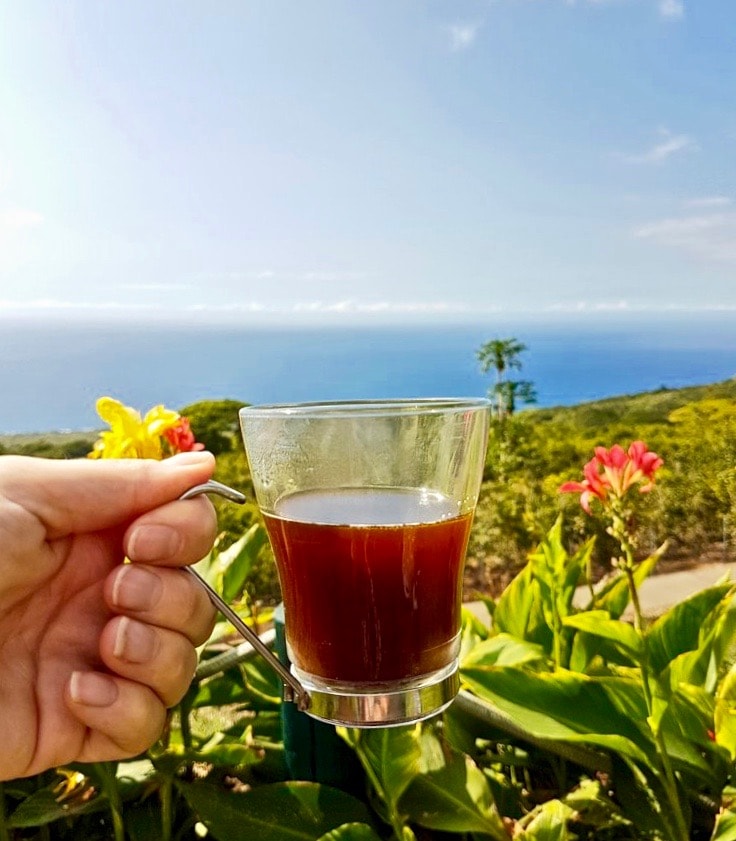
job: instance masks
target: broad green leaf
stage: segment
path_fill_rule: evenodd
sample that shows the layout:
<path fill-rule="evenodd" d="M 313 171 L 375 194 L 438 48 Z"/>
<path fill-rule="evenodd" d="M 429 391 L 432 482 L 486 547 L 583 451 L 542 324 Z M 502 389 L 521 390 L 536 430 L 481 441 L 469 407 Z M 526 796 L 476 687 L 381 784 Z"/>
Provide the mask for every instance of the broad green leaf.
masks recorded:
<path fill-rule="evenodd" d="M 508 836 L 495 806 L 491 790 L 484 774 L 469 757 L 452 749 L 448 744 L 440 742 L 435 734 L 427 730 L 422 735 L 422 773 L 414 777 L 401 798 L 398 805 L 402 814 L 408 815 L 409 821 L 427 828 L 449 832 L 474 832 L 483 833 L 501 841 L 508 841 Z"/>
<path fill-rule="evenodd" d="M 702 641 L 698 648 L 682 653 L 670 661 L 661 674 L 661 681 L 670 687 L 673 692 L 682 684 L 689 684 L 704 687 L 709 680 L 714 682 L 715 676 L 710 674 L 711 668 L 713 635 L 711 632 L 706 640 Z"/>
<path fill-rule="evenodd" d="M 505 589 L 497 602 L 493 618 L 493 629 L 497 632 L 504 632 L 521 639 L 541 644 L 548 653 L 551 649 L 552 633 L 545 620 L 541 604 L 541 597 L 538 584 L 533 577 L 531 566 L 527 564 Z"/>
<path fill-rule="evenodd" d="M 620 620 L 612 619 L 606 611 L 596 610 L 581 613 L 566 617 L 563 621 L 566 626 L 575 628 L 586 633 L 612 641 L 636 661 L 640 663 L 643 653 L 643 640 L 634 628 L 626 622 Z"/>
<path fill-rule="evenodd" d="M 613 618 L 619 618 L 624 612 L 630 600 L 630 591 L 627 576 L 622 572 L 605 583 L 596 593 L 592 602 L 588 605 L 588 609 L 594 608 L 607 610 Z M 634 581 L 638 588 L 653 572 L 658 562 L 666 549 L 666 543 L 661 546 L 650 556 L 639 564 L 634 571 Z"/>
<path fill-rule="evenodd" d="M 535 587 L 531 568 L 528 564 L 511 581 L 497 600 L 493 618 L 493 626 L 496 631 L 508 633 L 520 638 L 524 639 L 530 623 L 535 597 L 534 591 Z"/>
<path fill-rule="evenodd" d="M 574 634 L 572 642 L 568 667 L 571 671 L 578 672 L 586 672 L 596 656 L 602 653 L 604 640 L 600 637 L 594 637 L 590 635 L 582 633 Z"/>
<path fill-rule="evenodd" d="M 646 723 L 647 712 L 641 690 L 633 681 L 616 677 L 595 678 L 562 670 L 552 673 L 536 673 L 514 668 L 480 669 L 462 668 L 462 678 L 475 694 L 498 707 L 536 738 L 581 743 L 618 752 L 643 765 L 656 766 L 655 752 Z"/>
<path fill-rule="evenodd" d="M 158 797 L 148 797 L 139 800 L 125 802 L 124 813 L 126 836 L 130 841 L 161 841 L 162 833 L 162 814 L 160 801 Z"/>
<path fill-rule="evenodd" d="M 244 663 L 241 667 L 245 680 L 246 688 L 254 697 L 252 706 L 256 709 L 267 709 L 278 708 L 281 703 L 283 691 L 283 685 L 275 670 L 260 657 Z"/>
<path fill-rule="evenodd" d="M 531 813 L 529 822 L 524 821 L 524 831 L 521 837 L 525 841 L 573 841 L 577 838 L 568 828 L 568 821 L 575 815 L 574 810 L 559 800 L 550 800 L 538 807 Z"/>
<path fill-rule="evenodd" d="M 671 661 L 685 652 L 698 649 L 702 628 L 711 612 L 717 608 L 732 588 L 727 584 L 706 589 L 677 604 L 655 622 L 646 634 L 651 668 L 658 674 L 664 670 Z"/>
<path fill-rule="evenodd" d="M 139 783 L 144 782 L 156 773 L 156 769 L 150 759 L 137 759 L 128 761 L 121 761 L 117 768 L 117 776 L 118 780 L 127 780 Z"/>
<path fill-rule="evenodd" d="M 718 815 L 713 833 L 711 837 L 711 841 L 736 841 L 736 812 L 729 810 L 725 810 Z"/>
<path fill-rule="evenodd" d="M 191 705 L 192 709 L 210 706 L 221 706 L 241 703 L 246 703 L 251 697 L 243 682 L 243 678 L 238 668 L 232 668 L 226 672 L 208 679 L 199 684 Z"/>
<path fill-rule="evenodd" d="M 329 832 L 345 824 L 370 822 L 368 810 L 362 802 L 343 792 L 314 783 L 290 782 L 258 786 L 244 792 L 234 792 L 204 783 L 176 783 L 192 809 L 217 841 L 239 841 L 244 838 L 252 838 L 261 841 L 316 841 Z"/>
<path fill-rule="evenodd" d="M 399 799 L 416 775 L 422 772 L 421 725 L 411 725 L 410 726 L 356 730 L 346 730 L 342 728 L 339 731 L 354 749 L 369 777 L 386 803 L 391 813 L 395 813 Z"/>
<path fill-rule="evenodd" d="M 526 664 L 546 661 L 546 655 L 541 646 L 517 638 L 504 633 L 502 633 L 476 645 L 462 660 L 463 668 L 480 668 L 492 666 L 520 666 Z"/>
<path fill-rule="evenodd" d="M 380 836 L 376 834 L 372 827 L 364 823 L 349 823 L 341 826 L 327 833 L 319 838 L 318 841 L 381 841 Z"/>
<path fill-rule="evenodd" d="M 482 641 L 487 639 L 489 635 L 489 630 L 477 616 L 467 608 L 463 606 L 462 613 L 462 620 L 460 642 L 460 650 L 459 657 L 461 659 L 471 650 Z"/>
<path fill-rule="evenodd" d="M 686 693 L 678 692 L 672 695 L 659 721 L 659 731 L 664 738 L 669 756 L 678 770 L 687 773 L 700 783 L 699 787 L 706 783 L 710 790 L 719 790 L 725 782 L 728 772 L 727 758 L 723 749 L 712 743 L 708 736 L 708 730 L 712 723 L 711 712 L 698 703 L 698 697 L 689 697 Z"/>
<path fill-rule="evenodd" d="M 248 529 L 244 535 L 227 549 L 217 555 L 215 560 L 222 577 L 221 593 L 226 602 L 231 602 L 238 598 L 242 593 L 244 582 L 252 570 L 260 551 L 267 539 L 265 529 L 257 522 Z"/>
<path fill-rule="evenodd" d="M 263 758 L 262 752 L 244 744 L 240 744 L 236 742 L 225 741 L 216 743 L 211 743 L 196 751 L 192 750 L 185 752 L 188 761 L 211 763 L 218 766 L 226 766 L 237 767 L 257 764 L 261 762 Z"/>
<path fill-rule="evenodd" d="M 7 826 L 15 828 L 26 828 L 44 826 L 62 818 L 70 818 L 92 812 L 105 810 L 109 808 L 107 799 L 103 796 L 94 794 L 94 788 L 88 785 L 80 787 L 80 791 L 65 798 L 61 797 L 55 790 L 56 783 L 38 790 L 24 799 L 7 820 Z"/>
<path fill-rule="evenodd" d="M 672 823 L 672 810 L 663 805 L 667 803 L 667 796 L 661 781 L 661 775 L 651 771 L 644 773 L 642 769 L 626 757 L 614 757 L 612 777 L 615 781 L 616 800 L 625 819 L 631 823 L 645 841 L 671 841 L 679 835 Z"/>
<path fill-rule="evenodd" d="M 715 625 L 712 647 L 712 656 L 708 676 L 709 685 L 714 691 L 719 681 L 727 672 L 732 665 L 736 663 L 736 597 L 728 600 L 720 617 Z"/>
<path fill-rule="evenodd" d="M 715 724 L 715 738 L 717 743 L 727 749 L 731 756 L 732 760 L 736 760 L 736 664 L 729 671 L 718 687 L 715 700 L 714 720 Z"/>
<path fill-rule="evenodd" d="M 630 823 L 622 816 L 620 807 L 611 800 L 601 783 L 597 780 L 586 779 L 582 783 L 562 798 L 564 804 L 574 810 L 576 820 L 588 826 L 593 826 L 599 829 L 604 829 L 624 825 Z"/>

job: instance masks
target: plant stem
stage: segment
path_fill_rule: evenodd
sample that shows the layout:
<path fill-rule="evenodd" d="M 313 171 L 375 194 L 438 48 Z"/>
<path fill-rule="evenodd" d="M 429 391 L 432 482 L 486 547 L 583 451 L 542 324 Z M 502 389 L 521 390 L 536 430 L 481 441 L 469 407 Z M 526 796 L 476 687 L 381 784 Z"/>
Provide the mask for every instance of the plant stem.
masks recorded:
<path fill-rule="evenodd" d="M 360 736 L 355 743 L 354 748 L 360 760 L 369 781 L 372 785 L 379 796 L 387 806 L 388 813 L 388 817 L 395 835 L 396 841 L 404 841 L 406 825 L 396 810 L 392 799 L 390 799 L 379 777 L 375 772 L 360 743 Z"/>
<path fill-rule="evenodd" d="M 109 802 L 113 825 L 114 841 L 125 841 L 125 830 L 122 809 L 122 803 L 116 777 L 114 764 L 106 762 L 94 763 L 102 783 L 103 791 Z"/>
<path fill-rule="evenodd" d="M 0 782 L 0 841 L 11 841 L 6 819 L 6 802 L 3 783 Z"/>
<path fill-rule="evenodd" d="M 653 734 L 664 776 L 664 787 L 674 818 L 676 830 L 681 841 L 689 841 L 690 835 L 683 813 L 675 775 L 661 730 L 653 725 L 654 706 L 650 683 L 648 641 L 644 631 L 645 620 L 643 616 L 634 574 L 634 562 L 632 548 L 625 542 L 621 542 L 626 556 L 625 570 L 634 616 L 634 627 L 642 642 L 642 658 L 640 663 L 642 687 L 648 714 L 648 721 Z"/>
<path fill-rule="evenodd" d="M 182 741 L 185 752 L 189 752 L 192 747 L 192 735 L 190 717 L 192 706 L 192 693 L 196 693 L 196 686 L 194 683 L 180 703 L 179 708 L 179 722 Z"/>
<path fill-rule="evenodd" d="M 160 790 L 161 812 L 161 841 L 171 841 L 172 835 L 173 811 L 173 800 L 172 796 L 173 790 L 173 781 L 170 776 L 166 776 L 162 783 Z"/>

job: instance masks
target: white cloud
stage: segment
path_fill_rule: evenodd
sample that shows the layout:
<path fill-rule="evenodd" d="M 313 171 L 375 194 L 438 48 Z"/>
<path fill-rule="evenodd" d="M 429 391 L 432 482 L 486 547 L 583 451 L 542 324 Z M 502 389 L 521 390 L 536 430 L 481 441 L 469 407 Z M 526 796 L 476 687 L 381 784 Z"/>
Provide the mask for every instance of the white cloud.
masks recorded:
<path fill-rule="evenodd" d="M 475 41 L 481 26 L 481 23 L 460 23 L 449 26 L 450 44 L 451 48 L 454 52 L 465 50 L 472 46 Z"/>
<path fill-rule="evenodd" d="M 119 286 L 125 290 L 142 291 L 180 291 L 184 289 L 191 288 L 191 284 L 179 283 L 168 283 L 162 282 L 140 283 L 136 282 L 134 283 L 124 283 Z"/>
<path fill-rule="evenodd" d="M 44 219 L 42 214 L 33 210 L 15 207 L 0 210 L 0 271 L 5 272 L 22 265 L 28 257 L 29 250 L 37 235 L 35 231 L 42 226 Z"/>
<path fill-rule="evenodd" d="M 397 301 L 378 301 L 366 302 L 351 300 L 331 301 L 303 301 L 294 303 L 291 307 L 292 312 L 369 314 L 380 313 L 392 314 L 439 313 L 466 313 L 477 311 L 477 308 L 466 304 L 442 301 Z"/>
<path fill-rule="evenodd" d="M 736 265 L 736 212 L 731 211 L 663 219 L 640 227 L 633 232 L 637 238 L 649 241 L 661 246 L 682 251 L 702 260 Z"/>
<path fill-rule="evenodd" d="M 58 311 L 81 310 L 86 311 L 135 310 L 150 310 L 155 308 L 153 304 L 134 303 L 115 301 L 101 301 L 97 302 L 83 301 L 74 301 L 46 298 L 21 301 L 15 300 L 0 300 L 0 314 L 7 313 L 29 311 Z"/>
<path fill-rule="evenodd" d="M 656 0 L 656 7 L 659 14 L 663 19 L 671 21 L 683 19 L 685 12 L 684 0 Z M 597 6 L 604 7 L 602 6 L 624 5 L 629 0 L 565 0 L 566 5 L 570 6 L 581 5 Z"/>
<path fill-rule="evenodd" d="M 44 221 L 43 215 L 36 211 L 20 208 L 13 208 L 0 211 L 0 228 L 8 231 L 12 231 L 36 227 Z"/>
<path fill-rule="evenodd" d="M 658 10 L 661 17 L 668 20 L 679 20 L 683 18 L 685 13 L 685 6 L 683 0 L 659 0 L 658 6 Z"/>
<path fill-rule="evenodd" d="M 662 163 L 677 153 L 697 148 L 697 144 L 688 134 L 673 135 L 668 130 L 664 129 L 660 132 L 663 136 L 663 140 L 641 153 L 623 156 L 628 163 L 643 164 L 657 164 Z"/>
<path fill-rule="evenodd" d="M 560 302 L 550 305 L 549 310 L 553 312 L 570 312 L 574 313 L 583 312 L 621 312 L 630 310 L 631 306 L 628 301 L 623 299 L 615 301 L 593 301 L 581 300 L 569 302 Z"/>
<path fill-rule="evenodd" d="M 693 198 L 684 202 L 684 206 L 691 208 L 709 208 L 730 206 L 732 203 L 732 199 L 725 196 L 708 196 L 710 197 Z"/>

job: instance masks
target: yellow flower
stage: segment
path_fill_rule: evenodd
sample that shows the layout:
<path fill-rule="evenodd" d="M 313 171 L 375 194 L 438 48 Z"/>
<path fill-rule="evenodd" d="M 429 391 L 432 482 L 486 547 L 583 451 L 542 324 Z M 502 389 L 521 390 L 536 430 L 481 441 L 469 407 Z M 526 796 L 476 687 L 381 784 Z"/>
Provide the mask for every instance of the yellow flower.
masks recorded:
<path fill-rule="evenodd" d="M 110 397 L 101 397 L 95 405 L 99 415 L 110 427 L 110 431 L 103 431 L 88 457 L 95 458 L 137 458 L 162 459 L 165 454 L 162 444 L 162 436 L 179 422 L 180 418 L 179 414 L 160 405 L 154 407 L 142 418 L 139 412 Z"/>

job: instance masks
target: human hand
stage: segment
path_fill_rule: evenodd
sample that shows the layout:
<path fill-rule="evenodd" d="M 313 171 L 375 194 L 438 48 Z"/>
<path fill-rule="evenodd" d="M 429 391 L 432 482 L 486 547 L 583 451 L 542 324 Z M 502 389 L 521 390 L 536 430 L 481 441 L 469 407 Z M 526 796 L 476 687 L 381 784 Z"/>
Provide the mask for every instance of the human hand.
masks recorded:
<path fill-rule="evenodd" d="M 157 739 L 165 723 L 166 708 L 176 704 L 186 692 L 196 667 L 196 647 L 208 638 L 214 623 L 214 608 L 194 578 L 175 568 L 195 562 L 210 550 L 217 529 L 214 509 L 205 496 L 183 501 L 177 499 L 188 488 L 210 479 L 215 463 L 210 453 L 182 453 L 160 462 L 148 460 L 59 461 L 15 456 L 0 456 L 0 780 L 30 775 L 58 765 L 123 758 L 141 753 Z"/>

